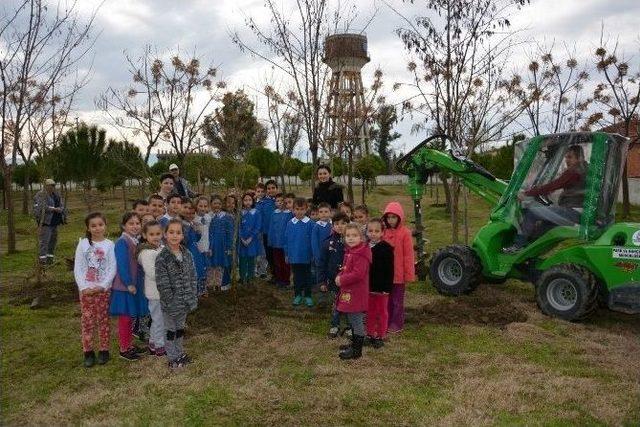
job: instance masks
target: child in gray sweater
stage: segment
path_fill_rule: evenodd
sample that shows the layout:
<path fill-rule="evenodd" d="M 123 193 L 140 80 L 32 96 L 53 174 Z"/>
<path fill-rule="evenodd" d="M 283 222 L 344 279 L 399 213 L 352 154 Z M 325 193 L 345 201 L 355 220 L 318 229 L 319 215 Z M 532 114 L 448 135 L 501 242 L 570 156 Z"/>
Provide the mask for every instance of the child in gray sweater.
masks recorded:
<path fill-rule="evenodd" d="M 170 368 L 179 368 L 192 361 L 184 351 L 183 346 L 184 330 L 187 314 L 197 308 L 197 282 L 194 262 L 190 252 L 181 244 L 184 237 L 182 225 L 182 220 L 173 219 L 168 222 L 164 232 L 166 245 L 157 256 L 155 264 L 156 270 L 156 283 L 159 294 L 166 332 L 165 348 Z"/>

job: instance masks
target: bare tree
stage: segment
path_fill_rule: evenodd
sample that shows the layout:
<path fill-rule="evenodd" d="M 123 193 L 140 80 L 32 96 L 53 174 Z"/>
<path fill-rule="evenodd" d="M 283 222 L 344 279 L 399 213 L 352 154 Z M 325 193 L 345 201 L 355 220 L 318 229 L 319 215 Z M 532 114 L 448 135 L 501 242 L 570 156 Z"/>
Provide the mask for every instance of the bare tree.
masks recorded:
<path fill-rule="evenodd" d="M 287 159 L 291 157 L 300 138 L 301 130 L 304 119 L 301 114 L 301 103 L 294 91 L 288 91 L 286 96 L 281 96 L 271 83 L 264 86 L 264 94 L 267 100 L 267 114 L 272 134 L 275 142 L 276 150 L 279 156 L 279 174 L 281 182 L 282 192 L 286 191 L 284 176 L 284 164 Z"/>
<path fill-rule="evenodd" d="M 122 90 L 110 88 L 97 100 L 97 104 L 118 128 L 135 136 L 142 135 L 146 144 L 144 158 L 147 163 L 153 148 L 162 141 L 168 142 L 177 155 L 182 160 L 190 153 L 205 146 L 199 142 L 199 134 L 206 115 L 220 98 L 218 90 L 226 88 L 226 83 L 218 78 L 218 69 L 210 65 L 205 71 L 201 65 L 201 59 L 194 54 L 187 58 L 182 58 L 179 51 L 172 52 L 170 60 L 163 60 L 158 52 L 147 45 L 142 55 L 137 59 L 126 56 L 133 82 L 129 88 Z M 131 136 L 122 134 L 125 139 Z"/>
<path fill-rule="evenodd" d="M 242 38 L 239 33 L 234 31 L 231 35 L 232 41 L 243 51 L 265 60 L 291 80 L 294 93 L 300 102 L 298 109 L 304 120 L 304 129 L 314 165 L 317 164 L 319 146 L 322 139 L 326 110 L 326 89 L 329 76 L 329 68 L 322 62 L 324 38 L 335 32 L 339 26 L 347 28 L 352 20 L 349 15 L 354 9 L 347 13 L 339 6 L 335 10 L 330 9 L 328 0 L 296 0 L 294 9 L 288 8 L 272 0 L 265 0 L 265 7 L 270 20 L 269 27 L 261 27 L 253 17 L 246 18 L 246 24 L 256 38 L 256 47 Z M 275 56 L 261 50 L 259 44 Z"/>
<path fill-rule="evenodd" d="M 618 127 L 616 131 L 628 137 L 638 135 L 640 131 L 637 127 L 633 129 L 632 123 L 638 121 L 640 102 L 640 67 L 632 72 L 629 60 L 619 56 L 617 41 L 611 49 L 604 37 L 604 27 L 601 32 L 600 45 L 595 51 L 597 71 L 605 80 L 597 85 L 593 95 L 595 102 L 604 108 L 605 112 L 596 112 L 589 117 L 586 128 L 602 122 Z M 623 207 L 623 215 L 626 219 L 630 212 L 629 189 L 627 161 L 624 164 L 622 185 Z"/>
<path fill-rule="evenodd" d="M 407 84 L 416 93 L 403 102 L 403 111 L 424 115 L 425 121 L 413 129 L 417 131 L 429 128 L 436 133 L 445 133 L 460 143 L 461 147 L 454 147 L 470 153 L 478 143 L 479 131 L 484 135 L 482 139 L 488 141 L 491 135 L 498 137 L 508 122 L 499 120 L 513 115 L 502 109 L 505 101 L 494 93 L 502 67 L 497 66 L 514 44 L 512 32 L 506 31 L 510 25 L 509 14 L 513 9 L 525 5 L 529 0 L 426 0 L 425 8 L 438 17 L 420 16 L 409 19 L 396 11 L 404 21 L 404 26 L 396 30 L 406 48 L 418 61 L 408 63 L 413 81 Z M 452 241 L 458 241 L 458 206 L 459 182 L 454 177 L 449 188 L 446 175 L 441 175 L 452 222 Z M 475 131 L 469 131 L 466 126 L 475 123 Z M 487 126 L 490 114 L 496 118 Z"/>
<path fill-rule="evenodd" d="M 575 52 L 571 52 L 565 45 L 565 55 L 557 56 L 554 52 L 555 45 L 548 47 L 538 46 L 537 57 L 531 59 L 523 76 L 516 73 L 509 80 L 504 82 L 505 87 L 517 100 L 524 110 L 527 124 L 522 126 L 525 130 L 529 130 L 533 135 L 572 130 L 578 128 L 592 100 L 583 94 L 584 84 L 589 80 L 589 75 L 585 66 L 580 66 L 575 56 Z"/>
<path fill-rule="evenodd" d="M 91 33 L 95 12 L 86 21 L 79 18 L 75 2 L 50 8 L 41 0 L 23 0 L 13 10 L 5 11 L 0 19 L 0 78 L 2 85 L 0 96 L 0 112 L 2 123 L 0 138 L 3 153 L 11 156 L 10 165 L 2 155 L 1 163 L 8 208 L 7 222 L 8 252 L 14 252 L 16 248 L 14 208 L 11 187 L 11 176 L 19 155 L 27 158 L 35 152 L 35 146 L 30 139 L 25 147 L 23 140 L 39 126 L 36 122 L 42 119 L 47 108 L 51 109 L 55 123 L 56 115 L 54 106 L 67 96 L 76 92 L 86 80 L 78 79 L 75 74 L 77 66 L 93 46 Z"/>
<path fill-rule="evenodd" d="M 160 73 L 151 71 L 155 58 L 159 56 L 157 52 L 153 51 L 151 46 L 146 45 L 141 56 L 135 59 L 125 53 L 125 58 L 132 81 L 130 87 L 123 89 L 109 87 L 96 101 L 97 106 L 102 110 L 116 128 L 121 131 L 129 132 L 135 137 L 143 137 L 145 142 L 144 160 L 147 164 L 152 150 L 158 144 L 167 125 L 163 120 L 160 113 L 161 106 L 160 95 L 162 82 Z"/>

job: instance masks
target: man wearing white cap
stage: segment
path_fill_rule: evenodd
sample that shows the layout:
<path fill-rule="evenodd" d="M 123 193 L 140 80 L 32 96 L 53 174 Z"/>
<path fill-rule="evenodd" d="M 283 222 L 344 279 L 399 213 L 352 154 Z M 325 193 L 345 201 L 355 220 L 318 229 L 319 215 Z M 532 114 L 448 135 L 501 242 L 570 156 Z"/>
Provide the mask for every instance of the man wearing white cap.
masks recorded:
<path fill-rule="evenodd" d="M 184 178 L 180 176 L 179 167 L 174 163 L 169 166 L 170 173 L 174 176 L 175 182 L 174 192 L 183 197 L 195 198 L 197 194 L 192 192 L 189 185 L 188 181 Z"/>
<path fill-rule="evenodd" d="M 54 252 L 57 241 L 57 227 L 62 224 L 66 223 L 66 212 L 59 194 L 55 190 L 56 182 L 52 179 L 46 179 L 44 189 L 38 192 L 34 197 L 33 214 L 39 226 L 39 259 L 41 263 L 52 264 L 54 257 Z"/>

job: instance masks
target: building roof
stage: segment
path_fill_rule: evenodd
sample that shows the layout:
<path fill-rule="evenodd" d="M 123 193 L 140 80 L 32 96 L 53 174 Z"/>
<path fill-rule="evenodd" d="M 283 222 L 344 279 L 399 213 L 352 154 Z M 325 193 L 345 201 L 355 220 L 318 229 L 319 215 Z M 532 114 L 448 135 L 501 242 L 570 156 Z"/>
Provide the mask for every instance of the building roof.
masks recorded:
<path fill-rule="evenodd" d="M 640 143 L 640 119 L 636 116 L 631 120 L 630 125 L 629 133 L 630 143 L 635 144 Z M 600 129 L 600 131 L 610 133 L 617 133 L 624 136 L 625 134 L 625 123 L 621 121 Z"/>

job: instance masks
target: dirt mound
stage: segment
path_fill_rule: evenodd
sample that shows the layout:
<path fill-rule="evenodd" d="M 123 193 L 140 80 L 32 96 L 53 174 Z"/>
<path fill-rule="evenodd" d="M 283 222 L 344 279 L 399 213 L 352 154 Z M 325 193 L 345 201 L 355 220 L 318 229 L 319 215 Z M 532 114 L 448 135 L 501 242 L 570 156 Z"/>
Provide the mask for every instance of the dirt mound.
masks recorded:
<path fill-rule="evenodd" d="M 243 327 L 261 325 L 271 310 L 281 309 L 281 301 L 274 294 L 272 290 L 260 284 L 251 288 L 243 288 L 222 293 L 210 294 L 208 298 L 199 300 L 198 309 L 188 317 L 188 323 L 194 334 L 203 333 L 227 333 Z"/>
<path fill-rule="evenodd" d="M 464 296 L 456 298 L 444 298 L 431 301 L 419 307 L 406 307 L 406 322 L 412 324 L 420 324 L 429 323 L 436 324 L 457 325 L 474 324 L 501 327 L 513 322 L 523 322 L 527 321 L 527 315 L 511 303 L 498 300 Z"/>

